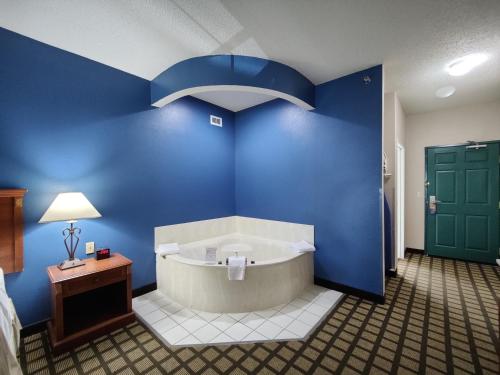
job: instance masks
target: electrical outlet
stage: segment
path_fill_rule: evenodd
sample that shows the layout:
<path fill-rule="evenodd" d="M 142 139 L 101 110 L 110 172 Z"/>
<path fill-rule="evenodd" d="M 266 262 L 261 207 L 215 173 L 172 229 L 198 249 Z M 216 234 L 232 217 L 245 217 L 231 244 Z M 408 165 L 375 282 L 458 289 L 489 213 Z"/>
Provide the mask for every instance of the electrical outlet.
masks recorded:
<path fill-rule="evenodd" d="M 86 248 L 86 252 L 87 256 L 89 254 L 93 254 L 95 249 L 95 243 L 93 242 L 87 242 L 85 248 Z"/>

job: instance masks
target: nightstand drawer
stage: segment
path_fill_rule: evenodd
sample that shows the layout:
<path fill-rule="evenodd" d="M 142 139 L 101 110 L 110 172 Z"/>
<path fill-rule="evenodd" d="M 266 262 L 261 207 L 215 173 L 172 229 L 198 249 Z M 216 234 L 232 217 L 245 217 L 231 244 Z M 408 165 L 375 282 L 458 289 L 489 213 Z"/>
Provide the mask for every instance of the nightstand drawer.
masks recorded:
<path fill-rule="evenodd" d="M 69 279 L 62 283 L 62 291 L 63 297 L 65 297 L 91 290 L 121 281 L 126 279 L 127 275 L 126 267 L 120 267 L 80 277 L 73 279 Z"/>

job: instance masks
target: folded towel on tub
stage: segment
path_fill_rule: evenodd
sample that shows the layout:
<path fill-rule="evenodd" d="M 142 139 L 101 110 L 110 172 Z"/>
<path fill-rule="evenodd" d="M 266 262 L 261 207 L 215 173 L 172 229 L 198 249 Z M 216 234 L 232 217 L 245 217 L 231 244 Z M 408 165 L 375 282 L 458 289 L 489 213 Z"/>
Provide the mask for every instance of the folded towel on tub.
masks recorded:
<path fill-rule="evenodd" d="M 162 243 L 164 244 L 159 244 L 157 248 L 155 250 L 156 254 L 162 256 L 180 253 L 180 249 L 178 243 Z"/>
<path fill-rule="evenodd" d="M 242 256 L 229 256 L 228 259 L 228 279 L 231 280 L 244 280 L 245 276 L 246 264 L 246 257 Z"/>
<path fill-rule="evenodd" d="M 296 252 L 302 253 L 303 252 L 313 252 L 316 250 L 314 246 L 314 245 L 311 244 L 304 240 L 303 240 L 290 244 L 290 249 Z"/>

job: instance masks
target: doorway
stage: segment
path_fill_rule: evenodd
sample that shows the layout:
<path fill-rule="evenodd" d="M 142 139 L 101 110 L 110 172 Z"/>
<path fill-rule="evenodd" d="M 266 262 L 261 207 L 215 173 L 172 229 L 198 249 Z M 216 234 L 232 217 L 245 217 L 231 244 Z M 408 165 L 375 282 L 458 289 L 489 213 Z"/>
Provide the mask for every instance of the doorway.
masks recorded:
<path fill-rule="evenodd" d="M 427 175 L 425 216 L 426 248 L 427 254 L 471 261 L 490 263 L 494 264 L 498 254 L 499 242 L 499 142 L 486 142 L 481 144 L 477 143 L 445 147 L 430 147 L 426 149 L 426 171 Z"/>
<path fill-rule="evenodd" d="M 403 146 L 398 143 L 396 149 L 396 219 L 396 258 L 404 258 L 405 254 L 405 235 L 404 237 L 405 229 L 405 150 Z"/>

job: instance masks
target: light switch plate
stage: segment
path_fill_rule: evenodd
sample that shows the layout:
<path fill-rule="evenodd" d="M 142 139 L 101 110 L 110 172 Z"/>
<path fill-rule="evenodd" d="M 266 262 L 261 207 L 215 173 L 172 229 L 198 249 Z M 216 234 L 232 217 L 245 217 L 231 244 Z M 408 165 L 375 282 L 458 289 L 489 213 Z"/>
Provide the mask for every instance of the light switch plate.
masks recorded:
<path fill-rule="evenodd" d="M 87 242 L 86 245 L 86 252 L 87 256 L 89 254 L 93 254 L 95 250 L 95 243 L 93 242 Z"/>

